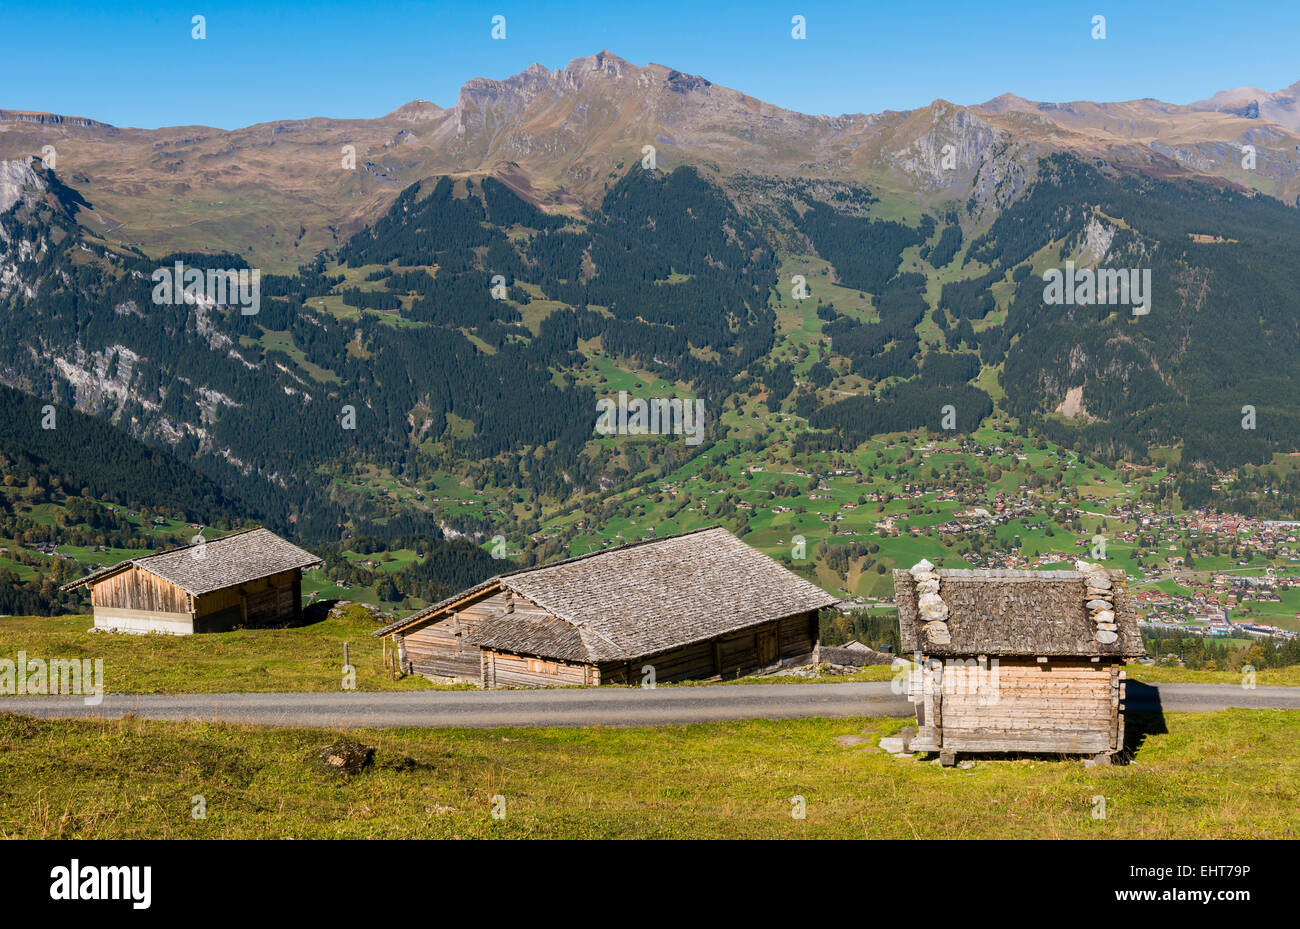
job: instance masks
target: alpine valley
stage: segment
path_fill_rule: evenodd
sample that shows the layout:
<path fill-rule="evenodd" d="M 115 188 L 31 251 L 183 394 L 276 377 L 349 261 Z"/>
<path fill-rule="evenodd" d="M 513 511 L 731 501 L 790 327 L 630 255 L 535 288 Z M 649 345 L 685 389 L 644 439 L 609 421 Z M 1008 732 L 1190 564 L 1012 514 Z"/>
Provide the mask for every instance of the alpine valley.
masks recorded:
<path fill-rule="evenodd" d="M 515 565 L 716 522 L 846 598 L 887 599 L 890 569 L 926 557 L 949 566 L 1035 566 L 1073 559 L 1100 534 L 1116 566 L 1174 596 L 1174 570 L 1299 561 L 1295 539 L 1265 531 L 1300 503 L 1300 293 L 1295 256 L 1300 252 L 1300 84 L 1274 94 L 1243 88 L 1186 106 L 1157 101 L 1040 103 L 1006 95 L 974 107 L 937 101 L 919 110 L 824 117 L 783 110 L 696 76 L 599 53 L 554 72 L 538 64 L 507 80 L 470 79 L 450 109 L 418 100 L 378 119 L 281 121 L 228 132 L 202 126 L 126 130 L 85 118 L 0 109 L 0 560 L 0 613 L 73 609 L 56 587 L 89 567 L 185 540 L 196 530 L 265 524 L 326 556 L 307 589 L 411 609 Z M 596 429 L 600 401 L 627 406 L 628 399 L 701 401 L 701 436 L 607 434 Z M 156 302 L 155 271 L 183 267 L 259 272 L 258 311 L 205 298 Z M 1045 278 L 1069 268 L 1070 280 L 1144 280 L 1147 301 L 1045 300 Z M 1295 628 L 1291 588 L 1258 617 Z M 1221 539 L 1205 525 L 1226 513 L 1241 521 Z"/>

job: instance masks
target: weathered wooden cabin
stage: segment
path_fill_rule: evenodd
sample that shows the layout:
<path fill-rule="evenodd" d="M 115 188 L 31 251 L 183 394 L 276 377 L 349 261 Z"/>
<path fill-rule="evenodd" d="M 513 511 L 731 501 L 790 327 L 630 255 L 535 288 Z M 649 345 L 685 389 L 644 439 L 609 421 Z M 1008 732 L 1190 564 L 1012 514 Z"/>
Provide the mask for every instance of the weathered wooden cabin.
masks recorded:
<path fill-rule="evenodd" d="M 919 667 L 909 677 L 909 696 L 916 705 L 918 728 L 909 748 L 939 752 L 943 764 L 953 764 L 957 753 L 1000 752 L 1037 752 L 1087 754 L 1104 763 L 1124 747 L 1124 660 L 1145 653 L 1132 605 L 1124 590 L 1124 574 L 1079 562 L 1076 570 L 942 570 L 924 561 L 912 569 L 893 571 L 902 647 Z"/>
<path fill-rule="evenodd" d="M 818 611 L 839 601 L 718 527 L 630 544 L 546 565 L 499 575 L 375 632 L 394 641 L 400 668 L 436 679 L 474 681 L 488 688 L 619 684 L 733 677 L 813 652 L 818 636 Z"/>
<path fill-rule="evenodd" d="M 176 634 L 222 631 L 237 627 L 293 623 L 301 619 L 301 570 L 321 564 L 321 559 L 264 529 L 255 529 L 160 553 L 128 560 L 93 573 L 64 587 L 69 590 L 84 586 L 89 588 L 96 628 L 133 633 L 158 632 Z"/>

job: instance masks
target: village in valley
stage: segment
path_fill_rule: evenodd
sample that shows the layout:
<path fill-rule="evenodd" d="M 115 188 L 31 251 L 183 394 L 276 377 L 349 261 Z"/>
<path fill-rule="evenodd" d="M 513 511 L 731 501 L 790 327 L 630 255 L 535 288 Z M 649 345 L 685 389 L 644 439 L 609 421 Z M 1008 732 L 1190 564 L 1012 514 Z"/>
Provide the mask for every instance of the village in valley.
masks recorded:
<path fill-rule="evenodd" d="M 1300 631 L 1300 524 L 1181 507 L 1168 473 L 1161 467 L 1087 463 L 1048 442 L 1029 443 L 996 426 L 963 438 L 884 437 L 854 454 L 796 455 L 772 442 L 723 442 L 669 476 L 623 496 L 602 500 L 602 525 L 577 517 L 569 525 L 598 532 L 594 542 L 581 531 L 570 538 L 561 520 L 533 539 L 569 538 L 572 554 L 717 520 L 738 526 L 747 540 L 860 608 L 889 608 L 892 594 L 886 572 L 926 557 L 950 567 L 1049 569 L 1066 567 L 1079 557 L 1097 558 L 1126 571 L 1140 623 L 1154 631 L 1213 636 L 1240 646 L 1260 637 L 1280 644 Z"/>
<path fill-rule="evenodd" d="M 852 453 L 794 451 L 799 422 L 793 414 L 771 416 L 772 432 L 756 432 L 752 419 L 737 411 L 726 414 L 731 434 L 655 478 L 622 491 L 600 494 L 540 520 L 491 487 L 445 477 L 416 494 L 446 521 L 448 531 L 508 559 L 584 554 L 654 537 L 720 524 L 840 599 L 846 611 L 889 616 L 893 606 L 890 570 L 927 558 L 946 567 L 1053 570 L 1087 557 L 1125 571 L 1141 628 L 1153 636 L 1205 636 L 1245 655 L 1252 640 L 1279 645 L 1296 637 L 1300 622 L 1300 524 L 1182 506 L 1173 479 L 1162 466 L 1092 463 L 1047 441 L 1019 438 L 1009 423 L 994 423 L 968 436 L 884 435 Z M 8 502 L 8 531 L 0 541 L 0 569 L 19 579 L 48 576 L 65 585 L 86 570 L 228 531 L 80 498 L 60 486 L 41 487 L 34 477 L 19 485 L 10 476 L 0 493 Z M 405 584 L 426 556 L 415 547 L 394 549 L 371 545 L 359 550 L 339 549 L 302 576 L 305 600 L 356 600 L 399 617 L 431 603 Z M 628 455 L 652 459 L 664 447 L 648 437 L 607 441 L 613 469 Z M 1218 477 L 1231 486 L 1235 472 Z M 1155 657 L 1183 663 L 1167 653 Z"/>

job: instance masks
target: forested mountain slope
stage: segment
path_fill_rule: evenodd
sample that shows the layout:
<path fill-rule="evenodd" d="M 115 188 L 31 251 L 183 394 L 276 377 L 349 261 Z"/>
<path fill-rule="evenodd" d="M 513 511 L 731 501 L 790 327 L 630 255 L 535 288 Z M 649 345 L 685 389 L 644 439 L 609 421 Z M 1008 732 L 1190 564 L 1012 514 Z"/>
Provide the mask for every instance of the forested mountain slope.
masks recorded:
<path fill-rule="evenodd" d="M 694 166 L 624 168 L 594 209 L 545 211 L 494 174 L 430 177 L 406 188 L 383 216 L 289 275 L 263 274 L 257 313 L 201 300 L 156 303 L 154 277 L 161 267 L 248 269 L 239 255 L 188 252 L 155 260 L 91 236 L 76 220 L 87 204 L 58 174 L 36 167 L 37 183 L 0 218 L 0 380 L 35 396 L 88 412 L 200 469 L 262 518 L 306 538 L 535 535 L 548 517 L 594 495 L 671 470 L 729 432 L 722 416 L 762 397 L 752 427 L 761 432 L 785 414 L 807 420 L 799 446 L 850 451 L 873 435 L 910 430 L 969 432 L 997 409 L 1101 459 L 1146 458 L 1152 446 L 1181 445 L 1183 469 L 1262 461 L 1300 447 L 1294 377 L 1300 301 L 1286 271 L 1300 236 L 1297 209 L 1219 182 L 1159 177 L 1094 158 L 1054 153 L 1035 162 L 1022 188 L 993 214 L 976 197 L 917 212 L 895 193 L 852 184 L 745 175 L 720 181 Z M 708 443 L 696 449 L 671 436 L 616 443 L 593 433 L 597 400 L 623 388 L 643 396 L 700 397 L 706 402 Z M 1068 263 L 1080 269 L 1132 269 L 1152 279 L 1149 312 L 1135 316 L 1128 305 L 1048 303 L 1043 275 Z M 1254 408 L 1253 429 L 1241 429 L 1243 405 Z"/>

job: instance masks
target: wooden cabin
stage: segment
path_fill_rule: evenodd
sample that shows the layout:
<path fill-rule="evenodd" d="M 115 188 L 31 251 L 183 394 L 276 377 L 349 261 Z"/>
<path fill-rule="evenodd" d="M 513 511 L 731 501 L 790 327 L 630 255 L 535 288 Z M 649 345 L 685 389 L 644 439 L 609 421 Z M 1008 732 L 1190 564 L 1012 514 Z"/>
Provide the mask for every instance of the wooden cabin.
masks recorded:
<path fill-rule="evenodd" d="M 499 575 L 374 633 L 393 640 L 401 669 L 439 680 L 473 681 L 490 688 L 659 683 L 692 679 L 731 678 L 812 653 L 818 639 L 818 611 L 839 601 L 718 527 L 631 544 L 546 565 Z"/>
<path fill-rule="evenodd" d="M 301 570 L 321 564 L 319 558 L 264 529 L 255 529 L 189 546 L 126 561 L 98 571 L 63 587 L 69 590 L 84 586 L 89 589 L 96 629 L 135 633 L 157 632 L 183 635 L 249 626 L 290 624 L 301 620 Z"/>
<path fill-rule="evenodd" d="M 943 570 L 923 561 L 911 570 L 893 571 L 903 650 L 913 656 L 914 667 L 909 679 L 909 697 L 916 705 L 918 728 L 909 748 L 939 752 L 942 763 L 953 764 L 958 753 L 1005 752 L 1047 752 L 1091 755 L 1104 764 L 1124 747 L 1124 661 L 1145 654 L 1132 605 L 1124 589 L 1125 574 L 1080 562 L 1075 570 Z"/>

